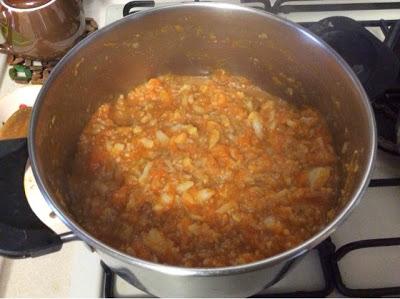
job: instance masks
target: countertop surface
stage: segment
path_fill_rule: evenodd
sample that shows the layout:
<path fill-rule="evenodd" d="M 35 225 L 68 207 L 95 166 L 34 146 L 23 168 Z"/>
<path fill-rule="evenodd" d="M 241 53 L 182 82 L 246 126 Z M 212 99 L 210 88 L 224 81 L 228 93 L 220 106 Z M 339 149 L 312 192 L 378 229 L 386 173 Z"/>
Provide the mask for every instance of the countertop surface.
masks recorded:
<path fill-rule="evenodd" d="M 82 242 L 76 241 L 64 245 L 61 251 L 41 257 L 15 260 L 0 257 L 0 297 L 99 297 L 101 278 L 100 261 L 97 254 L 91 252 Z M 109 0 L 84 0 L 85 16 L 94 18 L 101 28 L 105 24 L 107 7 L 124 3 L 127 1 Z M 7 74 L 6 55 L 0 54 L 0 101 L 7 95 L 13 94 L 16 90 L 26 87 L 12 81 Z M 81 283 L 86 280 L 89 283 Z"/>

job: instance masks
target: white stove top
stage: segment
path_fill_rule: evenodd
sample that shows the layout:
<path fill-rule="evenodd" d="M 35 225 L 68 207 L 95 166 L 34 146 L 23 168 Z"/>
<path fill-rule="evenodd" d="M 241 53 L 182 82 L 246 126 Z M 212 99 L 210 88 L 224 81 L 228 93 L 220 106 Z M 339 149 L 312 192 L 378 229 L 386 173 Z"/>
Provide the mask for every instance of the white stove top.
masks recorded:
<path fill-rule="evenodd" d="M 0 297 L 100 297 L 102 293 L 102 281 L 103 275 L 98 256 L 90 251 L 82 242 L 72 242 L 64 245 L 60 252 L 37 258 L 20 260 L 0 259 Z M 378 238 L 400 237 L 400 187 L 377 187 L 368 189 L 365 196 L 349 218 L 331 237 L 337 248 L 349 242 L 365 239 Z M 349 287 L 356 288 L 387 287 L 400 285 L 400 251 L 398 247 L 384 247 L 354 251 L 343 258 L 339 265 L 343 279 Z M 323 288 L 323 280 L 317 252 L 312 250 L 282 281 L 270 288 L 267 292 L 288 292 L 300 290 L 314 290 Z M 7 117 L 13 110 L 11 106 L 34 100 L 40 87 L 21 87 L 10 80 L 6 72 L 5 56 L 0 54 L 0 121 Z M 122 9 L 127 0 L 85 0 L 85 14 L 96 19 L 100 27 L 122 17 Z M 361 11 L 350 13 L 339 12 L 319 13 L 295 13 L 283 16 L 295 21 L 316 21 L 328 16 L 339 15 L 349 16 L 357 20 L 380 19 L 400 19 L 400 10 L 384 11 Z M 28 169 L 25 181 L 27 196 L 36 213 L 58 233 L 66 230 L 62 223 L 51 217 L 49 208 L 44 205 L 31 174 Z M 379 150 L 373 178 L 400 178 L 400 157 L 395 157 Z M 142 297 L 148 296 L 119 278 L 115 282 L 115 296 Z M 171 0 L 155 0 L 158 5 L 177 1 Z M 383 34 L 378 30 L 370 28 L 382 40 Z M 6 101 L 21 101 L 16 104 L 9 105 Z M 328 2 L 342 3 L 350 1 L 337 0 Z M 228 2 L 239 3 L 239 0 L 228 0 Z M 342 296 L 336 292 L 330 296 Z M 367 2 L 354 0 L 350 2 Z"/>

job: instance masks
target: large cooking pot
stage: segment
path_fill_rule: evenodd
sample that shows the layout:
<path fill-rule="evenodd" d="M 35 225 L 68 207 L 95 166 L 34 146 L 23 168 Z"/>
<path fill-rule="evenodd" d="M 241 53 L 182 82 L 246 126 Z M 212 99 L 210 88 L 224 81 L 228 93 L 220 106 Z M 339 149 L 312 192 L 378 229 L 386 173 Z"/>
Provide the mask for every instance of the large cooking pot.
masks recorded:
<path fill-rule="evenodd" d="M 175 5 L 154 9 L 127 17 L 96 32 L 73 48 L 59 63 L 42 89 L 34 107 L 29 136 L 29 155 L 35 177 L 43 195 L 56 214 L 71 230 L 74 236 L 90 245 L 107 265 L 133 285 L 151 294 L 159 296 L 185 296 L 240 297 L 254 294 L 278 279 L 294 260 L 327 238 L 349 214 L 359 201 L 368 184 L 376 148 L 376 138 L 374 118 L 366 95 L 355 75 L 343 60 L 323 42 L 299 26 L 274 15 L 243 7 L 217 3 Z M 219 268 L 187 268 L 163 265 L 138 259 L 123 253 L 96 239 L 83 229 L 69 212 L 70 193 L 66 183 L 79 136 L 92 113 L 103 103 L 112 99 L 154 76 L 166 73 L 204 75 L 217 68 L 223 68 L 235 74 L 245 76 L 264 89 L 297 104 L 305 103 L 316 107 L 325 117 L 333 134 L 336 151 L 340 157 L 340 195 L 337 216 L 319 233 L 292 249 L 266 259 L 244 265 Z M 35 256 L 60 249 L 63 241 L 71 240 L 71 235 L 57 236 L 40 226 L 33 235 L 29 229 L 24 231 L 25 239 L 14 242 L 10 236 L 8 244 L 0 235 L 0 248 L 2 253 L 10 256 Z"/>

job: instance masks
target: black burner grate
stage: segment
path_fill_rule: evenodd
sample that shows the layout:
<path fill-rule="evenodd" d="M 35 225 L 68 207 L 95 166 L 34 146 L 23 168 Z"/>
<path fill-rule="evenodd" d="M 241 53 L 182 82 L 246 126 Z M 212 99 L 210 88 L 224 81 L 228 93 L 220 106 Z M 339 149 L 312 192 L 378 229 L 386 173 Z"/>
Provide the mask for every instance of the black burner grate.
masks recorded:
<path fill-rule="evenodd" d="M 398 238 L 370 239 L 357 241 L 346 244 L 336 250 L 336 247 L 330 238 L 321 243 L 316 249 L 318 253 L 324 280 L 324 286 L 321 290 L 305 291 L 300 290 L 287 293 L 262 293 L 252 296 L 254 298 L 269 298 L 273 297 L 278 298 L 309 298 L 326 297 L 336 289 L 341 294 L 348 297 L 371 297 L 400 296 L 400 286 L 396 287 L 391 287 L 360 289 L 354 289 L 347 287 L 341 275 L 339 264 L 340 260 L 346 255 L 352 251 L 362 249 L 378 247 L 395 246 L 400 246 L 400 237 Z M 116 275 L 113 271 L 102 262 L 101 264 L 104 271 L 103 276 L 103 297 L 108 298 L 116 298 L 114 290 Z M 372 179 L 369 186 L 370 188 L 385 187 L 393 187 L 400 186 L 400 178 L 392 178 L 388 179 Z"/>
<path fill-rule="evenodd" d="M 369 2 L 361 3 L 352 3 L 352 1 L 348 1 L 343 3 L 322 3 L 325 1 L 313 0 L 277 0 L 272 7 L 272 13 L 282 13 L 305 12 L 317 12 L 348 11 L 373 10 L 381 10 L 396 9 L 400 9 L 400 2 L 387 2 L 379 0 L 373 3 Z"/>
<path fill-rule="evenodd" d="M 354 289 L 347 287 L 341 275 L 339 263 L 343 257 L 352 251 L 362 249 L 387 246 L 400 246 L 400 237 L 398 238 L 372 239 L 352 242 L 344 245 L 337 250 L 334 244 L 330 238 L 321 243 L 317 248 L 325 285 L 322 289 L 311 291 L 299 291 L 287 293 L 271 293 L 254 295 L 253 298 L 268 297 L 326 297 L 335 289 L 344 296 L 353 297 L 376 297 L 400 295 L 400 286 L 396 287 L 361 289 Z M 275 1 L 265 0 L 239 0 L 242 4 L 278 14 L 287 14 L 295 12 L 322 12 L 362 10 L 375 10 L 400 9 L 400 1 L 391 2 L 377 1 L 373 3 L 354 3 L 350 1 L 339 3 L 323 3 L 317 0 L 279 0 Z M 400 34 L 400 20 L 381 20 L 366 20 L 358 21 L 363 27 L 377 27 L 381 29 L 385 37 L 385 44 L 400 57 L 400 43 L 396 43 Z M 396 118 L 400 112 L 400 104 L 394 100 L 400 99 L 400 88 L 395 88 L 387 91 L 383 96 L 390 103 L 389 108 L 378 106 L 383 100 L 377 101 L 373 100 L 375 112 L 381 113 L 384 118 Z M 103 296 L 107 298 L 115 297 L 114 287 L 116 274 L 102 262 L 104 271 Z M 130 1 L 124 6 L 123 15 L 131 14 L 146 8 L 154 7 L 156 3 L 151 0 L 143 0 L 141 1 Z M 376 188 L 400 186 L 400 178 L 372 179 L 369 188 Z M 302 26 L 309 27 L 316 22 L 302 22 Z M 199 2 L 198 0 L 183 2 Z"/>
<path fill-rule="evenodd" d="M 103 271 L 103 284 L 102 297 L 107 298 L 116 298 L 114 290 L 115 280 L 115 273 L 106 265 L 101 260 L 101 264 Z"/>
<path fill-rule="evenodd" d="M 349 297 L 374 297 L 391 296 L 395 296 L 400 294 L 400 287 L 373 288 L 363 289 L 355 289 L 347 287 L 343 281 L 338 264 L 339 261 L 346 255 L 352 251 L 361 249 L 378 247 L 399 246 L 400 244 L 400 238 L 383 238 L 381 239 L 374 239 L 362 240 L 349 243 L 339 248 L 336 252 L 333 260 L 332 261 L 332 268 L 334 279 L 336 286 L 337 290 L 342 294 Z"/>
<path fill-rule="evenodd" d="M 322 270 L 324 281 L 324 286 L 321 290 L 305 291 L 298 291 L 287 293 L 262 293 L 252 296 L 252 298 L 286 298 L 290 297 L 305 298 L 314 298 L 327 297 L 334 289 L 334 280 L 332 268 L 332 260 L 335 254 L 335 246 L 332 242 L 330 238 L 321 243 L 316 249 L 318 252 L 320 262 L 320 266 Z M 102 267 L 104 271 L 103 278 L 103 296 L 106 298 L 116 298 L 114 290 L 116 275 L 111 269 L 102 262 L 101 263 Z M 281 277 L 277 277 L 279 278 L 270 285 L 272 285 L 280 280 Z M 286 271 L 282 274 L 285 275 Z"/>
<path fill-rule="evenodd" d="M 320 266 L 322 270 L 324 281 L 324 286 L 321 290 L 303 291 L 286 292 L 278 293 L 263 293 L 257 294 L 252 296 L 252 298 L 317 298 L 326 297 L 331 294 L 334 289 L 334 282 L 332 274 L 332 265 L 331 261 L 334 256 L 335 252 L 335 246 L 332 242 L 330 238 L 321 243 L 316 249 L 318 251 Z"/>
<path fill-rule="evenodd" d="M 391 2 L 391 1 L 377 0 L 375 3 L 369 2 L 362 3 L 362 2 L 353 3 L 352 1 L 342 1 L 342 3 L 322 3 L 326 0 L 278 0 L 274 1 L 270 0 L 240 0 L 241 4 L 252 6 L 256 8 L 260 8 L 272 13 L 279 14 L 287 14 L 297 12 L 323 12 L 346 11 L 375 10 L 379 10 L 400 9 L 400 1 Z M 126 16 L 139 10 L 144 7 L 153 7 L 156 5 L 154 0 L 139 0 L 135 1 L 131 1 L 124 5 L 123 16 Z M 196 2 L 209 1 L 207 0 L 191 0 L 187 1 L 180 1 L 183 2 Z"/>

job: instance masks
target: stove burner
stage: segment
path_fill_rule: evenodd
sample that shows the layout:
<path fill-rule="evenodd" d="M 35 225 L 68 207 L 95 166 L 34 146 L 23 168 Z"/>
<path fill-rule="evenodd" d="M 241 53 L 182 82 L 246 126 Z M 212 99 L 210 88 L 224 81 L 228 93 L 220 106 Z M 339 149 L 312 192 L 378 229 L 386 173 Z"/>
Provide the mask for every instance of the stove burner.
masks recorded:
<path fill-rule="evenodd" d="M 397 296 L 400 292 L 400 287 L 390 287 L 378 288 L 360 289 L 350 288 L 346 286 L 341 276 L 341 275 L 338 263 L 343 257 L 353 251 L 361 249 L 379 247 L 400 246 L 400 238 L 383 238 L 381 239 L 375 239 L 361 240 L 353 242 L 346 244 L 338 249 L 335 254 L 332 264 L 332 268 L 335 279 L 336 288 L 344 295 L 350 297 L 373 297 L 392 296 Z"/>
<path fill-rule="evenodd" d="M 380 26 L 385 36 L 384 44 L 362 26 L 368 26 L 368 24 L 363 24 L 346 17 L 330 17 L 317 22 L 308 28 L 323 39 L 343 57 L 357 75 L 364 87 L 372 103 L 377 124 L 379 146 L 383 149 L 394 154 L 400 154 L 400 134 L 399 129 L 400 123 L 399 119 L 400 111 L 400 83 L 399 79 L 400 63 L 398 58 L 395 53 L 400 54 L 400 21 L 392 23 L 390 27 L 382 20 Z"/>
<path fill-rule="evenodd" d="M 310 22 L 299 24 L 305 27 L 309 28 L 318 34 L 340 54 L 353 68 L 368 92 L 373 106 L 378 126 L 379 143 L 380 147 L 393 153 L 400 154 L 400 146 L 397 146 L 397 135 L 400 143 L 400 123 L 399 119 L 400 111 L 400 79 L 396 82 L 398 78 L 400 66 L 398 58 L 400 54 L 400 21 L 394 20 L 370 20 L 356 21 L 343 17 L 335 17 L 322 20 L 317 24 Z M 323 297 L 329 295 L 334 288 L 343 295 L 350 297 L 371 297 L 400 295 L 400 286 L 386 288 L 354 289 L 347 287 L 341 275 L 339 263 L 342 258 L 351 251 L 359 249 L 386 246 L 399 246 L 400 238 L 390 238 L 388 239 L 380 239 L 362 240 L 346 244 L 336 250 L 335 246 L 329 238 L 318 246 L 318 250 L 326 285 L 324 289 L 310 292 L 301 291 L 281 294 L 258 294 L 253 297 Z M 310 0 L 297 4 L 295 0 L 278 0 L 272 5 L 270 0 L 243 0 L 239 2 L 252 5 L 257 2 L 264 2 L 264 10 L 275 13 L 281 13 L 342 10 L 393 9 L 400 8 L 400 1 L 396 2 L 356 3 L 333 4 Z M 102 263 L 104 272 L 103 296 L 107 298 L 115 296 L 114 289 L 115 273 Z M 143 0 L 141 1 L 132 1 L 126 4 L 124 10 L 124 16 L 137 12 L 140 8 L 157 6 L 153 0 Z M 376 188 L 400 186 L 400 178 L 372 179 L 369 188 Z M 380 27 L 385 36 L 384 44 L 363 27 Z"/>
<path fill-rule="evenodd" d="M 380 41 L 371 33 L 356 21 L 346 17 L 329 17 L 318 22 L 312 25 L 309 29 L 329 44 L 332 48 L 336 50 L 352 68 L 363 85 L 368 95 L 372 101 L 377 97 L 383 95 L 386 90 L 393 85 L 399 73 L 400 67 L 399 61 L 391 49 Z"/>
<path fill-rule="evenodd" d="M 399 126 L 400 106 L 400 89 L 393 89 L 388 91 L 382 96 L 377 99 L 373 104 L 373 108 L 377 125 L 378 135 L 378 142 L 380 147 L 384 150 L 394 154 L 400 154 L 400 135 L 399 137 L 400 130 Z"/>
<path fill-rule="evenodd" d="M 323 274 L 325 286 L 320 290 L 308 291 L 299 291 L 288 293 L 262 293 L 251 296 L 251 298 L 286 298 L 290 297 L 303 298 L 314 298 L 327 297 L 334 290 L 334 282 L 332 268 L 332 260 L 335 254 L 335 246 L 329 237 L 317 247 L 321 269 Z M 107 265 L 102 262 L 101 263 L 103 270 L 103 285 L 102 296 L 105 298 L 116 298 L 114 290 L 116 275 Z M 286 269 L 281 276 L 285 275 L 288 269 Z M 273 282 L 270 286 L 277 282 L 281 277 L 278 280 Z"/>
<path fill-rule="evenodd" d="M 284 293 L 266 293 L 262 292 L 251 297 L 254 298 L 319 298 L 329 296 L 335 289 L 344 296 L 351 297 L 369 297 L 398 296 L 400 293 L 400 286 L 377 288 L 354 289 L 347 286 L 341 274 L 339 263 L 343 257 L 353 251 L 364 249 L 379 247 L 400 246 L 400 237 L 395 238 L 389 238 L 361 240 L 348 243 L 337 249 L 330 237 L 321 243 L 317 248 L 325 285 L 322 289 L 311 291 L 299 291 Z M 102 296 L 105 298 L 116 298 L 115 287 L 115 282 L 117 275 L 108 266 L 101 262 L 103 270 L 103 275 Z M 374 188 L 393 186 L 400 186 L 400 178 L 388 179 L 375 179 L 371 180 L 369 187 Z"/>
<path fill-rule="evenodd" d="M 400 86 L 400 81 L 396 81 L 400 71 L 400 63 L 398 57 L 400 57 L 400 20 L 366 20 L 358 21 L 345 17 L 330 17 L 316 22 L 304 22 L 299 24 L 307 28 L 322 38 L 343 57 L 357 75 L 364 87 L 372 103 L 377 121 L 378 141 L 380 148 L 393 154 L 400 154 L 400 134 L 399 130 L 400 123 L 397 119 L 400 114 L 400 107 L 393 103 L 388 105 L 391 101 L 388 97 L 393 98 L 393 94 L 387 91 Z M 332 4 L 322 4 L 317 1 L 310 0 L 301 5 L 295 4 L 293 0 L 277 0 L 273 5 L 267 0 L 240 0 L 240 4 L 261 9 L 269 12 L 287 14 L 292 12 L 307 11 L 361 10 L 374 9 L 395 9 L 400 7 L 400 2 L 392 2 Z M 143 9 L 155 7 L 156 3 L 152 0 L 140 0 L 127 2 L 123 9 L 123 16 L 135 13 Z M 381 29 L 385 36 L 384 44 L 364 27 L 377 27 Z M 400 87 L 396 93 L 400 94 Z"/>
<path fill-rule="evenodd" d="M 337 3 L 322 3 L 325 1 L 317 0 L 306 0 L 302 1 L 296 0 L 240 0 L 240 4 L 248 4 L 256 8 L 260 8 L 266 11 L 277 14 L 288 14 L 298 12 L 316 12 L 339 11 L 383 10 L 400 9 L 400 2 L 387 2 L 380 0 L 375 1 L 377 2 L 363 2 L 353 3 L 349 2 Z M 156 5 L 154 0 L 135 0 L 126 3 L 123 9 L 123 15 L 124 17 L 140 10 L 145 7 L 153 7 Z M 206 2 L 210 0 L 192 0 L 186 1 L 181 2 Z M 302 2 L 300 4 L 295 2 Z"/>

